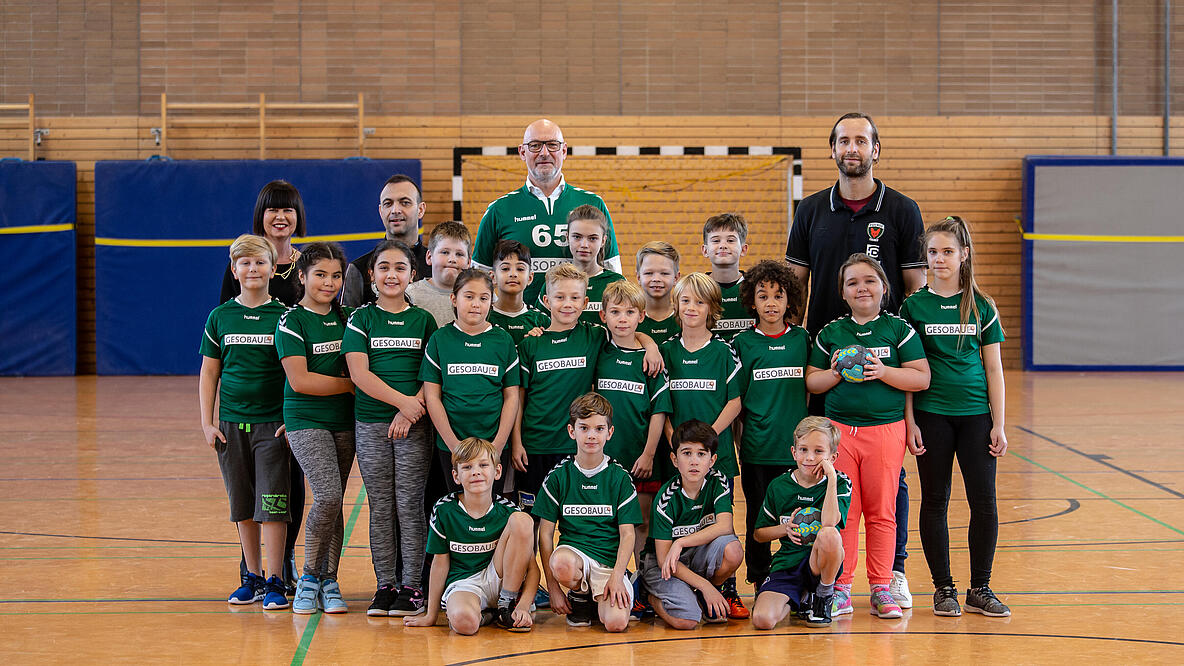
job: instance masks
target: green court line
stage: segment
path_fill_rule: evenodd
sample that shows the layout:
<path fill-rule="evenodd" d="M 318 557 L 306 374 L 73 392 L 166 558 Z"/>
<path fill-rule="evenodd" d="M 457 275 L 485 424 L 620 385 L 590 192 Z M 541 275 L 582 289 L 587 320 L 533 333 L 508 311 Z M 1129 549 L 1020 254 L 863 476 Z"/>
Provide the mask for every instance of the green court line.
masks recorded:
<path fill-rule="evenodd" d="M 1164 527 L 1178 534 L 1184 535 L 1184 531 L 1176 527 L 1143 512 L 1131 506 L 1109 496 L 1102 492 L 1085 485 L 1066 475 L 1056 471 L 1021 454 L 1017 453 L 1013 453 L 1016 457 L 1057 476 L 1077 486 L 1113 503 Z"/>
<path fill-rule="evenodd" d="M 302 666 L 316 630 L 324 613 L 318 612 L 313 614 L 309 622 L 306 626 L 291 661 L 291 666 Z M 345 527 L 342 544 L 343 556 L 345 547 L 349 544 L 350 539 L 366 495 L 366 490 L 364 484 L 360 489 L 353 509 Z"/>

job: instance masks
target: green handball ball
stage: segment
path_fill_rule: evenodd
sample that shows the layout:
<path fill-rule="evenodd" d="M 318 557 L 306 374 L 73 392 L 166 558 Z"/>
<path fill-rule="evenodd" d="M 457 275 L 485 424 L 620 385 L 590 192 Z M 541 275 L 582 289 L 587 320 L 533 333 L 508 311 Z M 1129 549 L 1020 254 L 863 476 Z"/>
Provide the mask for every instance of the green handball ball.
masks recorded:
<path fill-rule="evenodd" d="M 848 382 L 857 383 L 864 381 L 864 365 L 870 362 L 872 355 L 868 349 L 860 345 L 851 345 L 840 349 L 837 353 L 835 366 L 844 380 Z"/>

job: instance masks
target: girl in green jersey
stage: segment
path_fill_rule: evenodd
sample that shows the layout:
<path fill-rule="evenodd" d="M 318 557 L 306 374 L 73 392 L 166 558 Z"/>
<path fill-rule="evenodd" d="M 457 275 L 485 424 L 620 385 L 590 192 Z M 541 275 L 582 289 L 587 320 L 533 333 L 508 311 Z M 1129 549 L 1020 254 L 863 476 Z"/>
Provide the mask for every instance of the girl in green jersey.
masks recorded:
<path fill-rule="evenodd" d="M 348 377 L 340 351 L 347 318 L 337 300 L 347 263 L 343 251 L 337 244 L 313 243 L 306 246 L 295 265 L 304 292 L 297 305 L 284 314 L 277 327 L 276 343 L 286 376 L 284 418 L 289 444 L 309 482 L 314 500 L 306 518 L 304 567 L 292 606 L 294 613 L 313 614 L 319 606 L 329 613 L 342 613 L 348 610 L 336 580 L 343 537 L 343 496 L 355 449 L 352 393 L 354 385 Z"/>
<path fill-rule="evenodd" d="M 965 600 L 966 610 L 994 617 L 1010 616 L 1010 609 L 995 597 L 989 586 L 998 530 L 995 484 L 996 461 L 1006 453 L 1007 441 L 1004 431 L 1005 391 L 1000 349 L 1004 336 L 994 301 L 979 289 L 973 276 L 973 246 L 968 226 L 960 217 L 948 217 L 929 226 L 922 240 L 934 282 L 908 297 L 900 312 L 917 330 L 932 368 L 932 381 L 928 390 L 910 396 L 906 413 L 908 445 L 916 455 L 922 490 L 920 517 L 921 540 L 935 586 L 933 612 L 942 617 L 962 614 L 950 569 L 947 516 L 953 460 L 956 456 L 961 470 L 970 509 L 968 536 L 971 577 Z"/>

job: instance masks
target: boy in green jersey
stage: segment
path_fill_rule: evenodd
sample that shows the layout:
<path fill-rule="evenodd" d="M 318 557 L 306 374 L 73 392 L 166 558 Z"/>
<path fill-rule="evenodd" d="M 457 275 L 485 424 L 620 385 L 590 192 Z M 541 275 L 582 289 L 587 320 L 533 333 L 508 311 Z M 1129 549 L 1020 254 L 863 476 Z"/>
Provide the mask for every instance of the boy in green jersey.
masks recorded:
<path fill-rule="evenodd" d="M 800 314 L 804 293 L 796 277 L 784 262 L 764 260 L 748 271 L 741 285 L 741 301 L 757 320 L 756 326 L 740 332 L 731 342 L 744 368 L 739 376 L 744 409 L 738 439 L 744 496 L 750 506 L 757 507 L 762 503 L 769 484 L 793 466 L 792 448 L 784 440 L 784 433 L 807 415 L 807 393 L 804 376 L 810 350 L 810 337 L 805 329 L 791 323 Z M 770 544 L 753 539 L 757 512 L 749 510 L 746 514 L 745 555 L 748 583 L 758 584 L 768 575 L 771 558 Z"/>
<path fill-rule="evenodd" d="M 489 323 L 508 332 L 516 345 L 534 328 L 546 328 L 551 322 L 545 313 L 524 304 L 523 293 L 533 280 L 531 269 L 531 256 L 528 248 L 518 241 L 505 239 L 498 242 L 494 253 L 492 274 L 495 287 L 495 299 L 488 315 Z"/>
<path fill-rule="evenodd" d="M 679 268 L 680 256 L 676 248 L 666 241 L 652 241 L 640 247 L 636 259 L 636 274 L 638 283 L 645 293 L 645 316 L 637 329 L 650 336 L 660 345 L 681 331 L 671 298 L 671 290 L 680 276 Z"/>
<path fill-rule="evenodd" d="M 533 624 L 530 607 L 540 578 L 534 559 L 533 524 L 529 516 L 504 499 L 493 494 L 493 481 L 503 473 L 493 444 L 486 440 L 471 437 L 461 441 L 452 453 L 452 477 L 463 490 L 448 494 L 436 503 L 430 520 L 427 552 L 433 555 L 426 612 L 420 615 L 404 617 L 404 626 L 434 626 L 443 603 L 450 628 L 458 634 L 473 635 L 481 625 L 483 612 L 491 610 L 498 625 L 512 632 L 528 632 Z"/>
<path fill-rule="evenodd" d="M 282 576 L 285 538 L 289 516 L 289 454 L 282 435 L 284 373 L 273 342 L 276 324 L 287 308 L 268 294 L 269 281 L 275 271 L 275 249 L 262 237 L 242 234 L 230 246 L 231 272 L 242 288 L 240 295 L 215 308 L 208 317 L 200 347 L 202 362 L 199 379 L 199 400 L 202 431 L 207 444 L 216 451 L 230 505 L 230 519 L 236 523 L 247 571 L 241 586 L 229 596 L 228 603 L 240 605 L 263 601 L 265 611 L 288 608 Z M 267 560 L 274 574 L 265 582 L 260 543 L 261 534 L 267 546 Z M 215 396 L 220 398 L 219 420 L 214 422 Z"/>
<path fill-rule="evenodd" d="M 451 300 L 454 283 L 459 273 L 470 266 L 472 238 L 462 222 L 446 221 L 435 226 L 429 237 L 426 260 L 431 269 L 431 276 L 412 283 L 406 288 L 406 295 L 413 305 L 426 309 L 434 316 L 439 328 L 455 320 L 455 314 Z"/>
<path fill-rule="evenodd" d="M 565 457 L 575 452 L 576 447 L 569 433 L 563 411 L 556 409 L 557 405 L 569 404 L 592 387 L 598 357 L 608 337 L 604 328 L 580 321 L 586 302 L 587 277 L 585 273 L 568 262 L 548 270 L 544 303 L 551 313 L 551 326 L 537 335 L 528 335 L 518 346 L 521 371 L 521 406 L 511 439 L 513 467 L 520 473 L 514 477 L 522 508 L 532 506 L 546 473 Z M 635 334 L 636 342 L 646 349 L 645 370 L 649 375 L 660 373 L 662 365 L 657 347 L 647 335 Z"/>
<path fill-rule="evenodd" d="M 625 575 L 626 567 L 633 552 L 634 526 L 641 522 L 641 514 L 632 480 L 626 471 L 604 453 L 604 446 L 613 435 L 611 403 L 598 393 L 587 393 L 576 399 L 569 409 L 568 433 L 577 443 L 577 455 L 565 459 L 549 472 L 531 513 L 540 520 L 539 533 L 540 554 L 553 611 L 566 616 L 569 626 L 589 626 L 598 617 L 608 632 L 621 632 L 627 628 L 632 606 L 633 589 Z M 559 544 L 555 545 L 556 526 L 560 531 Z M 571 591 L 565 596 L 564 587 Z"/>
<path fill-rule="evenodd" d="M 712 269 L 709 275 L 720 285 L 722 312 L 712 331 L 725 342 L 730 342 L 737 333 L 754 325 L 755 321 L 751 313 L 742 304 L 740 298 L 740 284 L 745 278 L 739 267 L 741 258 L 747 254 L 747 221 L 738 213 L 723 213 L 710 218 L 704 223 L 702 253 L 711 262 Z"/>
<path fill-rule="evenodd" d="M 719 588 L 732 576 L 743 560 L 743 552 L 733 527 L 731 483 L 714 468 L 719 437 L 709 425 L 696 419 L 681 423 L 674 433 L 674 450 L 669 454 L 679 474 L 662 486 L 652 510 L 650 538 L 646 542 L 639 565 L 655 612 L 671 627 L 677 629 L 694 629 L 705 616 L 708 622 L 727 622 L 730 606 Z"/>
<path fill-rule="evenodd" d="M 617 281 L 624 280 L 624 275 L 603 267 L 604 246 L 609 227 L 605 214 L 594 205 L 584 204 L 572 210 L 568 217 L 568 247 L 572 257 L 572 263 L 589 277 L 586 292 L 587 300 L 580 320 L 589 323 L 599 325 L 602 321 L 598 314 L 602 307 L 601 296 L 606 286 Z M 537 307 L 544 307 L 542 291 L 537 300 Z"/>
<path fill-rule="evenodd" d="M 827 418 L 812 416 L 802 420 L 794 430 L 793 454 L 797 467 L 773 481 L 760 508 L 755 537 L 762 541 L 780 540 L 780 548 L 773 558 L 771 574 L 761 584 L 752 615 L 753 628 L 764 630 L 772 629 L 794 608 L 809 627 L 830 626 L 835 581 L 842 570 L 844 550 L 839 530 L 844 526 L 846 514 L 851 502 L 851 483 L 847 476 L 833 467 L 838 455 L 839 431 Z M 807 507 L 820 511 L 815 539 L 810 543 L 803 543 L 803 535 L 793 523 L 794 516 Z"/>
<path fill-rule="evenodd" d="M 638 526 L 635 542 L 638 556 L 647 536 L 648 516 L 653 497 L 663 481 L 653 475 L 656 452 L 671 405 L 667 378 L 664 372 L 648 378 L 642 368 L 644 351 L 636 342 L 637 326 L 644 315 L 644 298 L 639 287 L 627 281 L 618 281 L 605 288 L 600 315 L 611 338 L 604 347 L 596 365 L 596 390 L 608 399 L 614 410 L 615 434 L 605 447 L 606 453 L 630 472 L 639 495 L 643 523 Z"/>

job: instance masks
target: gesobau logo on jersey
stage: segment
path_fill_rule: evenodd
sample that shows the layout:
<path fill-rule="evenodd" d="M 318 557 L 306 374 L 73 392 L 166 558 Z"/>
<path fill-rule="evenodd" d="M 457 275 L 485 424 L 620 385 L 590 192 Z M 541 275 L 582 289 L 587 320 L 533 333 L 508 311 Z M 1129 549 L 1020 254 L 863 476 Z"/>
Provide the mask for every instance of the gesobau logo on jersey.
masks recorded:
<path fill-rule="evenodd" d="M 475 543 L 471 544 L 452 541 L 449 545 L 450 551 L 460 554 L 476 554 L 492 552 L 496 549 L 497 541 L 482 543 Z"/>
<path fill-rule="evenodd" d="M 587 361 L 586 357 L 578 356 L 580 357 L 568 357 L 545 360 L 540 360 L 536 362 L 536 371 L 543 372 L 560 369 L 569 369 L 582 368 L 586 367 Z"/>
<path fill-rule="evenodd" d="M 563 515 L 571 517 L 609 517 L 613 516 L 613 509 L 612 505 L 593 504 L 568 504 L 563 506 Z"/>
<path fill-rule="evenodd" d="M 370 349 L 420 349 L 422 345 L 422 339 L 418 338 L 398 337 L 377 337 L 371 338 L 370 345 Z"/>
<path fill-rule="evenodd" d="M 274 335 L 270 334 L 226 334 L 223 338 L 223 344 L 228 345 L 264 345 L 269 346 L 274 344 Z"/>
<path fill-rule="evenodd" d="M 645 392 L 645 385 L 639 382 L 634 382 L 622 380 L 603 378 L 597 379 L 597 390 L 602 391 L 615 391 L 641 395 Z"/>
<path fill-rule="evenodd" d="M 498 366 L 489 364 L 467 363 L 454 363 L 446 365 L 448 375 L 480 375 L 497 377 L 499 373 Z"/>
<path fill-rule="evenodd" d="M 339 340 L 321 343 L 316 343 L 312 345 L 312 352 L 315 354 L 336 353 L 340 352 L 341 346 L 341 341 Z"/>
<path fill-rule="evenodd" d="M 934 336 L 947 335 L 967 335 L 972 336 L 977 334 L 977 325 L 973 323 L 966 324 L 925 324 L 924 331 L 926 335 Z"/>

